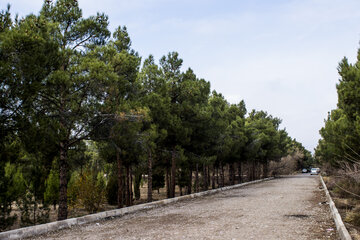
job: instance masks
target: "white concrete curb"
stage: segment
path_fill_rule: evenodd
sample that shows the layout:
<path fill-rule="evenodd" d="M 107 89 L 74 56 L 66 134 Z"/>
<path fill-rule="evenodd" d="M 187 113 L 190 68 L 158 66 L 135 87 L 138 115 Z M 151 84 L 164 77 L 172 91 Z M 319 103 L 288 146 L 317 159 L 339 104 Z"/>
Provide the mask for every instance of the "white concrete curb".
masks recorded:
<path fill-rule="evenodd" d="M 335 222 L 336 227 L 340 238 L 342 240 L 350 240 L 352 239 L 348 231 L 345 226 L 339 213 L 330 195 L 325 183 L 324 182 L 322 177 L 320 174 L 320 179 L 327 197 L 332 215 Z"/>
<path fill-rule="evenodd" d="M 67 219 L 62 221 L 59 221 L 33 226 L 17 229 L 0 233 L 0 239 L 19 239 L 29 237 L 31 237 L 49 232 L 72 227 L 76 225 L 80 225 L 110 218 L 122 216 L 126 214 L 133 213 L 138 211 L 151 209 L 182 200 L 208 195 L 223 191 L 237 188 L 252 184 L 274 179 L 271 177 L 267 178 L 244 183 L 220 188 L 178 197 L 161 200 L 132 206 L 119 209 L 111 210 L 83 216 L 83 217 Z"/>

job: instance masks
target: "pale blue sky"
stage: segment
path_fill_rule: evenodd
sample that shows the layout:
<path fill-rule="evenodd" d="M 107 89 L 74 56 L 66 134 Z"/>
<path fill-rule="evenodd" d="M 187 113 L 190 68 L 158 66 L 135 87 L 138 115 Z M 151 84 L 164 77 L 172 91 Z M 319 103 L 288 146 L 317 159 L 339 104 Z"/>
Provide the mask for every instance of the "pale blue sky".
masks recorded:
<path fill-rule="evenodd" d="M 152 54 L 158 59 L 169 51 L 178 51 L 184 62 L 184 69 L 191 67 L 198 76 L 211 82 L 212 88 L 223 94 L 229 102 L 234 103 L 244 99 L 249 109 L 265 110 L 283 120 L 282 127 L 285 127 L 291 136 L 301 142 L 311 151 L 316 147 L 319 136 L 318 131 L 323 125 L 328 111 L 336 107 L 337 97 L 335 85 L 338 81 L 337 64 L 346 55 L 351 62 L 355 61 L 360 38 L 360 0 L 190 0 L 78 0 L 85 16 L 94 15 L 98 11 L 109 15 L 111 31 L 120 25 L 127 25 L 134 48 L 144 58 Z M 12 12 L 22 16 L 40 11 L 43 0 L 0 0 L 0 6 L 3 10 L 8 2 L 12 5 Z"/>

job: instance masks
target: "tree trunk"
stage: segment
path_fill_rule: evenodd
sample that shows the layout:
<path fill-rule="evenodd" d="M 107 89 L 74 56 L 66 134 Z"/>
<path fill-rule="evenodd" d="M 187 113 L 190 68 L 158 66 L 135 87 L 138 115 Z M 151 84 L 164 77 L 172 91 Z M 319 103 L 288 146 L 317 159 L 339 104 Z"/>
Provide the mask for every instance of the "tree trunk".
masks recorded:
<path fill-rule="evenodd" d="M 211 182 L 212 184 L 212 189 L 215 189 L 215 167 L 213 167 L 212 178 Z"/>
<path fill-rule="evenodd" d="M 219 186 L 219 174 L 218 167 L 216 167 L 216 184 L 218 188 Z"/>
<path fill-rule="evenodd" d="M 166 186 L 167 198 L 170 198 L 170 187 L 169 172 L 169 167 L 166 167 Z"/>
<path fill-rule="evenodd" d="M 117 165 L 118 189 L 117 199 L 118 203 L 118 208 L 122 208 L 123 206 L 123 182 L 122 165 L 122 161 L 120 157 L 120 152 L 118 148 L 116 151 Z"/>
<path fill-rule="evenodd" d="M 130 165 L 129 167 L 129 173 L 130 183 L 129 187 L 130 191 L 130 205 L 133 205 L 133 178 L 132 169 Z"/>
<path fill-rule="evenodd" d="M 254 159 L 252 162 L 252 175 L 251 173 L 252 177 L 251 179 L 252 181 L 256 179 L 256 163 Z"/>
<path fill-rule="evenodd" d="M 211 166 L 207 166 L 207 186 L 209 187 L 211 183 L 210 167 Z"/>
<path fill-rule="evenodd" d="M 255 177 L 256 175 L 256 179 L 254 180 L 259 179 L 260 179 L 261 170 L 261 166 L 259 161 L 257 161 L 256 164 L 256 168 L 255 169 L 256 173 Z"/>
<path fill-rule="evenodd" d="M 191 167 L 189 172 L 189 176 L 187 190 L 187 194 L 191 194 L 192 192 L 192 167 Z"/>
<path fill-rule="evenodd" d="M 199 175 L 198 167 L 198 163 L 196 163 L 195 179 L 195 184 L 194 188 L 195 187 L 194 191 L 197 192 L 199 192 L 199 180 L 198 173 Z"/>
<path fill-rule="evenodd" d="M 224 169 L 222 164 L 220 161 L 220 187 L 224 187 Z"/>
<path fill-rule="evenodd" d="M 175 147 L 172 152 L 172 157 L 171 174 L 171 190 L 170 192 L 171 196 L 170 196 L 171 198 L 175 197 L 175 193 L 176 177 L 176 162 Z"/>
<path fill-rule="evenodd" d="M 142 178 L 142 171 L 141 173 L 140 169 L 136 169 L 134 176 L 134 191 L 135 199 L 138 200 L 140 199 L 141 195 L 140 190 L 140 186 Z"/>
<path fill-rule="evenodd" d="M 151 150 L 149 150 L 148 163 L 148 187 L 147 202 L 152 202 L 152 157 Z"/>
<path fill-rule="evenodd" d="M 234 185 L 235 181 L 234 183 L 235 178 L 234 180 L 235 177 L 234 174 L 235 173 L 234 170 L 234 164 L 232 163 L 230 164 L 229 165 L 229 179 L 230 185 Z"/>
<path fill-rule="evenodd" d="M 125 188 L 125 200 L 126 206 L 130 206 L 130 177 L 129 179 L 130 171 L 129 166 L 126 166 L 126 171 Z"/>
<path fill-rule="evenodd" d="M 263 178 L 267 178 L 268 176 L 268 161 L 266 160 L 263 166 Z"/>
<path fill-rule="evenodd" d="M 238 162 L 237 175 L 238 173 L 238 183 L 240 184 L 242 181 L 242 169 L 241 162 Z"/>
<path fill-rule="evenodd" d="M 203 164 L 203 189 L 204 191 L 208 190 L 207 179 L 207 171 L 206 166 L 207 165 Z"/>
<path fill-rule="evenodd" d="M 68 147 L 66 143 L 62 142 L 60 142 L 60 150 L 59 169 L 60 173 L 59 176 L 60 180 L 59 193 L 59 200 L 58 217 L 58 221 L 67 219 L 67 151 Z"/>

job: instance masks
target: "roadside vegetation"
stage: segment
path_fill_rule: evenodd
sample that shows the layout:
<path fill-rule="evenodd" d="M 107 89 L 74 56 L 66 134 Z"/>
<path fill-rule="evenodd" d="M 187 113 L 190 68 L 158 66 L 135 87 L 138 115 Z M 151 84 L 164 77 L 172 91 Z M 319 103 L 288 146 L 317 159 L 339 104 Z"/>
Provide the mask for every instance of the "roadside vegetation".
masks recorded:
<path fill-rule="evenodd" d="M 358 53 L 358 60 L 353 64 L 349 63 L 346 57 L 339 63 L 338 70 L 340 77 L 339 81 L 336 86 L 338 95 L 338 101 L 337 108 L 328 113 L 328 117 L 325 121 L 325 126 L 320 130 L 321 138 L 316 149 L 315 154 L 316 159 L 320 162 L 323 167 L 322 171 L 328 176 L 326 179 L 330 190 L 335 199 L 336 204 L 341 211 L 343 218 L 347 224 L 353 228 L 353 232 L 360 231 L 360 60 L 360 50 Z"/>
<path fill-rule="evenodd" d="M 183 72 L 182 61 L 177 52 L 170 52 L 157 61 L 151 55 L 143 59 L 131 46 L 131 39 L 125 26 L 119 26 L 112 34 L 108 28 L 109 22 L 107 15 L 101 13 L 84 19 L 76 0 L 59 0 L 45 2 L 38 15 L 31 15 L 21 18 L 11 16 L 9 8 L 1 11 L 0 34 L 0 197 L 0 230 L 4 231 L 17 226 L 26 226 L 43 223 L 56 219 L 63 220 L 71 216 L 127 206 L 166 197 L 171 198 L 177 196 L 284 173 L 285 164 L 292 161 L 289 172 L 311 165 L 313 160 L 309 151 L 280 128 L 281 120 L 263 111 L 247 111 L 244 100 L 231 105 L 220 92 L 210 91 L 210 83 L 198 77 L 190 67 Z"/>

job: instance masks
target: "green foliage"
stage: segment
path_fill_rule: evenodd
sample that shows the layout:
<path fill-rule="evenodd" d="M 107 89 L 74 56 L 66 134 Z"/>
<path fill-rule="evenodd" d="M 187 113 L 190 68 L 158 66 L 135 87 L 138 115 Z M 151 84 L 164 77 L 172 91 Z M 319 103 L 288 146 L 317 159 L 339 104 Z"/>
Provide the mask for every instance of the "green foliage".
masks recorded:
<path fill-rule="evenodd" d="M 108 203 L 116 204 L 118 196 L 124 196 L 124 186 L 118 186 L 118 178 L 124 182 L 124 168 L 131 169 L 135 179 L 135 198 L 139 198 L 139 189 L 142 174 L 152 171 L 152 186 L 155 190 L 164 187 L 166 169 L 170 176 L 171 186 L 191 187 L 191 174 L 197 166 L 202 166 L 204 189 L 206 184 L 205 170 L 247 161 L 265 164 L 270 160 L 278 160 L 284 155 L 301 148 L 309 160 L 312 155 L 290 139 L 285 130 L 279 129 L 280 120 L 262 111 L 253 111 L 248 116 L 244 100 L 236 104 L 229 104 L 223 95 L 214 91 L 210 94 L 210 82 L 197 77 L 192 68 L 182 71 L 183 61 L 177 52 L 171 52 L 161 58 L 158 65 L 152 55 L 145 59 L 140 70 L 141 58 L 131 46 L 131 40 L 126 26 L 119 26 L 112 35 L 108 29 L 109 20 L 102 12 L 84 19 L 78 1 L 70 0 L 45 1 L 39 14 L 27 16 L 19 20 L 11 20 L 9 8 L 0 12 L 0 73 L 2 81 L 0 87 L 0 215 L 1 230 L 9 227 L 16 217 L 11 215 L 12 205 L 16 200 L 21 210 L 23 226 L 47 221 L 48 204 L 59 205 L 58 219 L 67 218 L 67 205 L 84 208 L 90 212 L 99 211 L 107 198 Z M 347 93 L 357 85 L 354 79 L 355 73 L 346 73 L 352 66 L 344 62 L 340 70 L 346 80 L 337 86 L 342 92 L 341 99 L 344 111 L 349 116 L 333 125 L 330 119 L 328 128 L 339 134 L 338 125 L 354 126 L 355 133 L 340 145 L 342 151 L 347 145 L 355 149 L 354 140 L 360 132 L 355 100 L 349 109 L 344 106 L 355 93 Z M 330 152 L 329 147 L 324 145 L 321 152 Z"/>
<path fill-rule="evenodd" d="M 31 226 L 33 225 L 47 223 L 49 220 L 49 214 L 50 210 L 47 205 L 43 205 L 37 200 L 32 192 L 27 190 L 18 198 L 17 203 L 19 210 L 20 208 L 21 214 L 21 227 Z M 32 186 L 29 187 L 32 188 Z"/>
<path fill-rule="evenodd" d="M 20 169 L 16 169 L 16 167 L 8 162 L 5 165 L 1 164 L 0 173 L 0 230 L 3 231 L 12 225 L 17 218 L 17 215 L 11 215 L 12 207 L 13 203 L 20 195 L 25 189 L 22 183 L 22 175 Z"/>
<path fill-rule="evenodd" d="M 106 186 L 106 197 L 108 204 L 112 205 L 116 205 L 117 204 L 118 182 L 117 176 L 115 173 L 111 173 L 108 182 Z"/>
<path fill-rule="evenodd" d="M 56 162 L 57 161 L 53 161 L 53 165 L 49 175 L 47 179 L 46 180 L 45 185 L 46 189 L 44 193 L 44 203 L 48 205 L 53 205 L 55 210 L 59 197 L 59 177 L 58 168 Z"/>
<path fill-rule="evenodd" d="M 347 58 L 345 58 L 339 63 L 338 70 L 340 77 L 339 83 L 336 85 L 338 96 L 338 109 L 332 110 L 325 121 L 325 126 L 320 131 L 321 138 L 316 149 L 316 157 L 322 164 L 329 163 L 334 167 L 339 168 L 344 163 L 353 163 L 358 162 L 360 150 L 360 106 L 360 83 L 359 79 L 360 73 L 359 67 L 360 61 L 360 51 L 358 51 L 358 56 L 355 64 L 349 64 Z"/>
<path fill-rule="evenodd" d="M 96 173 L 87 169 L 81 174 L 74 172 L 72 175 L 69 185 L 68 198 L 71 206 L 77 207 L 84 208 L 90 213 L 94 213 L 100 210 L 106 201 L 106 184 L 104 176 L 102 172 Z"/>
<path fill-rule="evenodd" d="M 19 209 L 21 214 L 20 218 L 21 222 L 20 225 L 24 227 L 25 226 L 29 226 L 37 224 L 45 223 L 49 221 L 49 210 L 45 204 L 41 204 L 41 200 L 37 199 L 36 189 L 35 185 L 37 181 L 33 181 L 29 178 L 25 178 L 23 172 L 25 168 L 17 167 L 9 163 L 7 163 L 5 170 L 5 176 L 12 179 L 12 184 L 11 193 L 16 201 L 17 206 Z"/>

